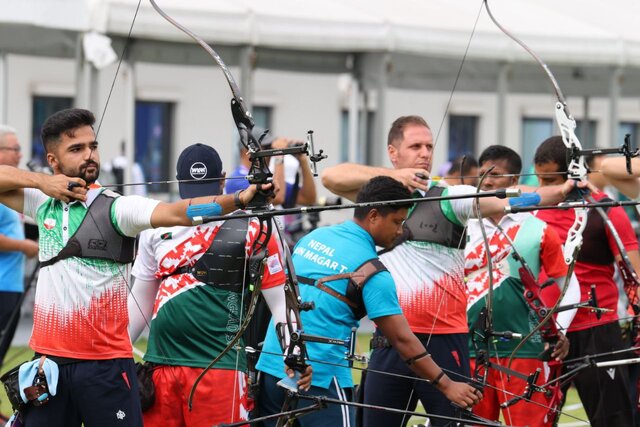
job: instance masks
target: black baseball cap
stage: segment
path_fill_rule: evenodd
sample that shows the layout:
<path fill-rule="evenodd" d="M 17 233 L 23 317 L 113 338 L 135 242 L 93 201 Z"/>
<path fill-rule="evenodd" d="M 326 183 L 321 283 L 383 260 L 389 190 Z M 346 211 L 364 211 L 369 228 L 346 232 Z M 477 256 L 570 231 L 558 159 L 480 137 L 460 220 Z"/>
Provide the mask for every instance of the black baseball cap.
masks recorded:
<path fill-rule="evenodd" d="M 192 182 L 183 182 L 179 183 L 179 187 L 180 197 L 183 199 L 220 194 L 221 181 L 208 180 L 208 179 L 221 177 L 222 173 L 222 162 L 218 153 L 213 147 L 204 144 L 196 143 L 185 148 L 180 155 L 177 164 L 177 173 L 176 178 L 179 180 L 188 180 Z"/>

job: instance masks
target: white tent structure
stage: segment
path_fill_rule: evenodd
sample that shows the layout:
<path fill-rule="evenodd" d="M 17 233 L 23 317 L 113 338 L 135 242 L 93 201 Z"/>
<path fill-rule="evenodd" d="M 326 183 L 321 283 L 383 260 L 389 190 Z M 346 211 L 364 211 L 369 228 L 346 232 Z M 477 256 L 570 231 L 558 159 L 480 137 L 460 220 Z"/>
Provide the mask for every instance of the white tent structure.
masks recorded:
<path fill-rule="evenodd" d="M 282 112 L 275 125 L 290 128 L 303 117 L 286 113 L 287 104 L 309 97 L 308 103 L 291 107 L 306 112 L 304 127 L 319 127 L 330 145 L 326 150 L 334 160 L 339 151 L 338 103 L 349 110 L 349 159 L 385 163 L 385 133 L 389 122 L 399 114 L 416 113 L 429 117 L 435 129 L 447 112 L 486 112 L 481 137 L 485 146 L 496 142 L 517 147 L 521 128 L 509 125 L 523 116 L 552 116 L 553 97 L 549 80 L 527 52 L 502 33 L 489 19 L 481 0 L 266 0 L 158 0 L 159 5 L 171 16 L 209 42 L 232 68 L 248 103 L 274 100 Z M 76 104 L 102 112 L 115 70 L 115 63 L 99 71 L 88 62 L 81 43 L 85 34 L 92 31 L 109 36 L 118 56 L 128 47 L 102 131 L 108 139 L 134 140 L 134 107 L 136 99 L 163 97 L 185 103 L 198 96 L 204 99 L 176 116 L 176 139 L 183 140 L 171 155 L 199 137 L 196 126 L 228 142 L 233 132 L 228 111 L 229 92 L 219 71 L 203 50 L 154 11 L 150 4 L 143 0 L 136 16 L 138 0 L 0 0 L 0 121 L 9 121 L 22 130 L 30 128 L 28 106 L 22 99 L 32 93 L 48 93 L 72 85 Z M 612 0 L 606 3 L 594 0 L 490 0 L 495 18 L 533 49 L 551 67 L 577 116 L 600 115 L 605 126 L 600 135 L 607 145 L 617 144 L 617 123 L 622 119 L 640 123 L 640 2 L 633 0 Z M 34 82 L 20 77 L 26 68 L 45 66 Z M 372 128 L 373 138 L 368 147 L 357 143 L 364 128 Z M 357 113 L 362 109 L 372 112 L 371 118 Z M 222 155 L 225 162 L 232 161 L 233 153 Z M 127 154 L 133 155 L 133 143 L 128 143 Z"/>

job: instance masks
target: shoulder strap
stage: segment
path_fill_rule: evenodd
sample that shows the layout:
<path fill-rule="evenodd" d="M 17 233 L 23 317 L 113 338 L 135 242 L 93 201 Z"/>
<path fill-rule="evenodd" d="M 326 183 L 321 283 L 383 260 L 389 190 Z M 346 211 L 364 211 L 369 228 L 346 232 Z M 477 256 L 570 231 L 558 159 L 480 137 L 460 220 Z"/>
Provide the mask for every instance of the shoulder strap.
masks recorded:
<path fill-rule="evenodd" d="M 317 280 L 310 279 L 302 276 L 298 276 L 299 282 L 305 284 L 312 285 L 345 303 L 350 307 L 357 319 L 364 317 L 366 312 L 362 295 L 362 289 L 371 278 L 376 274 L 382 271 L 388 271 L 383 264 L 377 257 L 366 261 L 351 273 L 345 273 L 332 275 L 323 277 Z M 335 290 L 325 285 L 325 283 L 343 279 L 349 279 L 345 296 Z"/>

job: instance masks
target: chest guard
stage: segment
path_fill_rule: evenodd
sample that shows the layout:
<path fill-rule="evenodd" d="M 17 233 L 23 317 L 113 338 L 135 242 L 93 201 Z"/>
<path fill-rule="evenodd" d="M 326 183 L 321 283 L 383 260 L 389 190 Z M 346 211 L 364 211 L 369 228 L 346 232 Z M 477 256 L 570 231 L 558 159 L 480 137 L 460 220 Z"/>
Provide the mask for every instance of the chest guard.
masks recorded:
<path fill-rule="evenodd" d="M 88 259 L 102 259 L 124 264 L 132 263 L 135 258 L 136 248 L 136 238 L 124 236 L 117 231 L 111 220 L 111 208 L 116 198 L 121 195 L 109 190 L 103 190 L 94 200 L 89 207 L 85 216 L 78 228 L 58 254 L 50 259 L 41 263 L 41 267 L 46 267 L 66 258 L 76 257 Z"/>
<path fill-rule="evenodd" d="M 615 259 L 614 255 L 609 246 L 606 231 L 606 225 L 603 219 L 595 209 L 590 209 L 587 218 L 587 223 L 583 235 L 583 243 L 578 256 L 578 261 L 601 265 L 608 265 L 613 263 Z M 611 201 L 611 199 L 606 198 L 598 201 L 603 202 Z"/>
<path fill-rule="evenodd" d="M 172 274 L 190 273 L 199 281 L 218 288 L 233 292 L 242 293 L 246 282 L 250 275 L 246 270 L 247 261 L 246 252 L 246 236 L 249 222 L 249 218 L 232 218 L 223 222 L 208 249 L 192 267 L 185 266 L 177 270 Z"/>
<path fill-rule="evenodd" d="M 363 298 L 363 289 L 367 282 L 376 274 L 382 271 L 388 271 L 379 259 L 375 258 L 364 262 L 353 272 L 326 276 L 316 280 L 301 276 L 298 276 L 299 283 L 314 286 L 319 289 L 338 299 L 348 305 L 352 311 L 355 318 L 359 320 L 367 315 L 366 309 Z M 346 294 L 344 295 L 325 285 L 325 283 L 348 278 Z"/>
<path fill-rule="evenodd" d="M 400 237 L 400 239 L 394 246 L 405 241 L 413 241 L 434 243 L 449 247 L 462 249 L 465 245 L 465 228 L 450 221 L 445 215 L 441 208 L 440 200 L 431 202 L 422 202 L 417 204 L 410 214 L 404 225 L 403 233 Z M 429 189 L 424 197 L 440 197 L 446 188 L 435 186 Z"/>

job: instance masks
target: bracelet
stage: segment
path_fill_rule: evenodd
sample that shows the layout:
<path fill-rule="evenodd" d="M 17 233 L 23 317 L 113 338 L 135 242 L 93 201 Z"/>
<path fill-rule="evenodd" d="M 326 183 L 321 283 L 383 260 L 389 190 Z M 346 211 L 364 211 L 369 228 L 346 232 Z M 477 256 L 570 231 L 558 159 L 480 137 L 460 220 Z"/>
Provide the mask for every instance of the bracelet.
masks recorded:
<path fill-rule="evenodd" d="M 404 362 L 409 366 L 410 366 L 418 360 L 422 358 L 430 356 L 430 354 L 426 351 L 424 352 L 411 358 L 405 360 Z"/>
<path fill-rule="evenodd" d="M 245 205 L 244 205 L 240 197 L 240 194 L 245 190 L 243 189 L 239 189 L 241 190 L 237 190 L 234 194 L 234 204 L 236 208 L 241 209 L 243 209 L 247 206 Z"/>
<path fill-rule="evenodd" d="M 431 385 L 435 387 L 439 384 L 439 382 L 445 374 L 444 371 L 441 371 L 436 377 L 436 378 L 431 381 Z"/>

